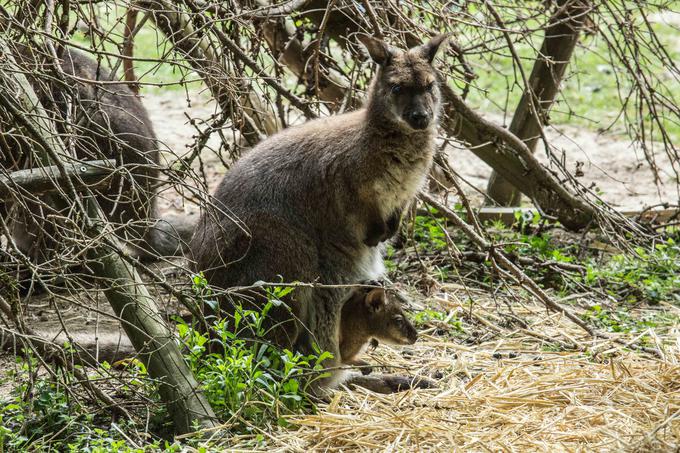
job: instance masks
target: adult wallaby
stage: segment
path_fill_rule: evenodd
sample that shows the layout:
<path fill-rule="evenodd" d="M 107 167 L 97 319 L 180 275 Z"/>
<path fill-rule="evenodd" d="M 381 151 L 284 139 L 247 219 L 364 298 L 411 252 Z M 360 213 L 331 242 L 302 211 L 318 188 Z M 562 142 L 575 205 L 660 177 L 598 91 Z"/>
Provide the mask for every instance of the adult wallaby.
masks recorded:
<path fill-rule="evenodd" d="M 364 108 L 350 113 L 316 120 L 283 131 L 262 142 L 234 165 L 224 178 L 213 197 L 217 209 L 204 212 L 190 246 L 196 263 L 195 270 L 204 272 L 209 283 L 223 288 L 252 285 L 255 281 L 298 281 L 332 285 L 353 283 L 380 278 L 384 270 L 379 244 L 393 235 L 398 227 L 401 215 L 423 184 L 432 162 L 440 104 L 438 81 L 432 62 L 445 36 L 441 34 L 422 46 L 405 51 L 397 50 L 374 38 L 365 37 L 361 39 L 378 67 Z M 327 366 L 334 367 L 340 364 L 338 340 L 341 308 L 348 289 L 319 287 L 297 288 L 286 301 L 291 311 L 281 306 L 269 313 L 273 327 L 272 341 L 308 352 L 313 342 L 335 356 Z M 343 380 L 342 373 L 336 373 L 321 385 L 332 386 Z M 249 293 L 249 303 L 261 307 L 263 298 Z M 228 301 L 222 301 L 221 309 L 231 311 Z"/>
<path fill-rule="evenodd" d="M 183 218 L 177 216 L 158 221 L 156 186 L 159 180 L 159 159 L 158 144 L 152 124 L 142 103 L 125 84 L 112 82 L 110 73 L 96 62 L 80 52 L 65 47 L 59 61 L 60 71 L 33 47 L 17 45 L 13 55 L 20 67 L 25 70 L 34 89 L 46 111 L 52 116 L 60 133 L 68 133 L 76 155 L 81 160 L 116 159 L 121 169 L 107 187 L 96 192 L 99 203 L 110 220 L 125 227 L 117 229 L 128 241 L 134 253 L 144 258 L 176 254 L 182 251 L 182 245 L 190 239 L 194 226 Z M 21 251 L 39 261 L 44 260 L 47 251 L 54 248 L 53 230 L 43 221 L 45 197 L 40 201 L 27 199 L 14 206 L 11 228 L 13 239 Z M 28 143 L 20 136 L 6 134 L 0 144 L 0 162 L 5 170 L 10 171 L 32 166 L 33 160 Z M 69 131 L 64 127 L 67 116 L 71 127 Z"/>

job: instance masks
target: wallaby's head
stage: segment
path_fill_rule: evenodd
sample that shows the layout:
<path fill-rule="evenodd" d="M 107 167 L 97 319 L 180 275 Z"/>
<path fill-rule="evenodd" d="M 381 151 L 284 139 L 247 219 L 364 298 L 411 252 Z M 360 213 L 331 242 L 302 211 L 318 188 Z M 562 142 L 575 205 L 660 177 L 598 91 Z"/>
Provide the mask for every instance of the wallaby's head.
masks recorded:
<path fill-rule="evenodd" d="M 369 290 L 365 297 L 364 302 L 367 312 L 367 323 L 372 337 L 384 343 L 401 345 L 412 344 L 417 340 L 417 332 L 415 328 L 407 318 L 398 300 L 393 297 L 388 297 L 383 287 Z"/>
<path fill-rule="evenodd" d="M 441 103 L 437 75 L 432 63 L 437 52 L 448 35 L 438 35 L 425 44 L 403 51 L 389 46 L 382 41 L 368 36 L 362 35 L 359 39 L 367 49 L 372 59 L 379 65 L 369 101 L 372 111 L 408 129 L 415 130 L 422 130 L 436 124 Z"/>

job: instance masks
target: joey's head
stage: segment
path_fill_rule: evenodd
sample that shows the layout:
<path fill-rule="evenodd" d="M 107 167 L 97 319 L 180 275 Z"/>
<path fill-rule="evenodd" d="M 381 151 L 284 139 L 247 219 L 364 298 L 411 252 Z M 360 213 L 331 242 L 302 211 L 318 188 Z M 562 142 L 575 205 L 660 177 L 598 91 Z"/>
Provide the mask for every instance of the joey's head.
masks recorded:
<path fill-rule="evenodd" d="M 403 51 L 392 47 L 377 39 L 364 35 L 359 38 L 367 49 L 372 59 L 380 66 L 374 80 L 368 103 L 369 115 L 377 115 L 381 121 L 388 120 L 408 130 L 425 130 L 437 124 L 441 102 L 437 75 L 432 63 L 437 52 L 448 35 L 438 35 L 425 44 Z"/>
<path fill-rule="evenodd" d="M 365 296 L 364 303 L 368 313 L 368 324 L 371 336 L 379 341 L 389 344 L 403 345 L 412 344 L 417 340 L 417 332 L 415 328 L 407 318 L 403 310 L 399 301 L 394 297 L 388 297 L 383 288 L 377 288 L 369 291 Z"/>

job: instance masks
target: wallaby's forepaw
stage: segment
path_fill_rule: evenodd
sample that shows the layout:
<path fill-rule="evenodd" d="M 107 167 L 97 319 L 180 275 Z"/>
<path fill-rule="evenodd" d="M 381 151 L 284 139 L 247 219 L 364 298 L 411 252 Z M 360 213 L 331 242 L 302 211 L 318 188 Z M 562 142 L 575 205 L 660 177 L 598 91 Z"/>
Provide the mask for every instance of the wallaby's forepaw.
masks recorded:
<path fill-rule="evenodd" d="M 361 282 L 363 285 L 375 287 L 380 288 L 384 288 L 384 286 L 385 286 L 383 282 L 376 280 L 366 280 Z M 366 288 L 370 290 L 372 288 Z"/>

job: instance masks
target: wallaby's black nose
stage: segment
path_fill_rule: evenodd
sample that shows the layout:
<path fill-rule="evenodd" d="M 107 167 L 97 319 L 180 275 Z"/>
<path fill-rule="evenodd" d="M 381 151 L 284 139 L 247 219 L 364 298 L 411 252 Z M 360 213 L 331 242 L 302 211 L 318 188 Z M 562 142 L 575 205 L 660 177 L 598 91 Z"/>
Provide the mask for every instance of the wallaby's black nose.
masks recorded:
<path fill-rule="evenodd" d="M 408 336 L 409 344 L 412 344 L 416 342 L 418 337 L 418 334 L 414 327 L 409 333 Z"/>
<path fill-rule="evenodd" d="M 408 114 L 408 121 L 411 127 L 415 129 L 422 129 L 426 128 L 429 124 L 429 116 L 426 112 L 422 111 L 413 111 Z"/>

